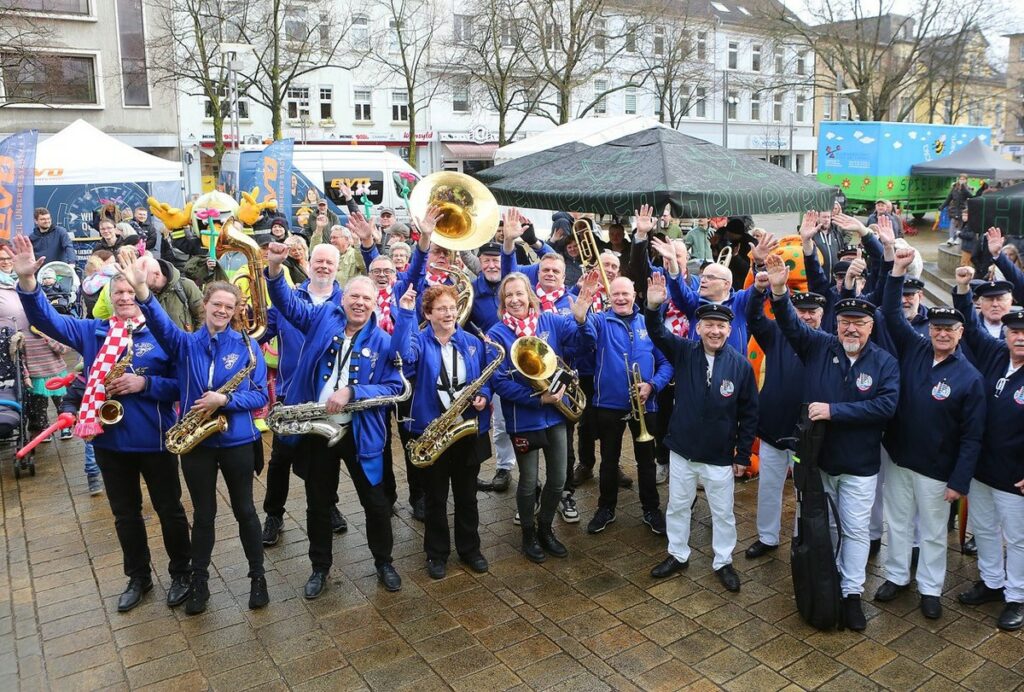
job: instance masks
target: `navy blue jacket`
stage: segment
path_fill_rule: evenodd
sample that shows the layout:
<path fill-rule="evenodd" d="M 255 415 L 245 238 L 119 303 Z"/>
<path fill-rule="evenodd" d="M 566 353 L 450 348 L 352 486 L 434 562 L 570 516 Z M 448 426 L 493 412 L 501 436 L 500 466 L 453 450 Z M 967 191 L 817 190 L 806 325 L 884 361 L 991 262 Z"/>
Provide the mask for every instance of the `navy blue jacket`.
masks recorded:
<path fill-rule="evenodd" d="M 400 307 L 392 339 L 394 349 L 402 355 L 404 371 L 413 383 L 411 402 L 411 416 L 402 425 L 414 435 L 420 435 L 428 425 L 443 413 L 437 387 L 442 365 L 441 347 L 430 324 L 419 331 L 415 313 Z M 451 342 L 465 368 L 465 386 L 477 379 L 496 354 L 488 353 L 480 339 L 457 326 Z M 463 419 L 475 418 L 478 422 L 478 432 L 484 435 L 490 428 L 490 406 L 479 412 L 470 405 L 463 413 Z M 485 382 L 477 394 L 489 400 L 492 394 L 490 382 Z"/>
<path fill-rule="evenodd" d="M 146 385 L 142 392 L 116 397 L 124 409 L 124 419 L 118 424 L 104 426 L 104 432 L 93 439 L 93 444 L 100 449 L 129 452 L 164 452 L 164 435 L 177 419 L 174 404 L 178 399 L 178 383 L 174 376 L 174 362 L 155 339 L 150 329 L 144 326 L 133 334 L 133 349 L 131 373 L 146 376 Z M 38 286 L 33 293 L 25 293 L 18 289 L 19 296 L 29 322 L 49 337 L 67 345 L 82 354 L 86 378 L 107 335 L 109 324 L 107 320 L 73 318 L 56 312 Z"/>
<path fill-rule="evenodd" d="M 810 328 L 798 319 L 787 292 L 784 296 L 772 298 L 772 305 L 778 326 L 804 364 L 804 400 L 809 403 L 820 402 L 829 404 L 831 420 L 827 424 L 819 464 L 823 470 L 832 475 L 872 476 L 879 472 L 882 436 L 887 423 L 896 412 L 900 381 L 898 363 L 888 352 L 869 341 L 852 366 L 838 337 Z"/>
<path fill-rule="evenodd" d="M 323 386 L 330 378 L 343 340 L 347 318 L 339 303 L 326 302 L 317 306 L 304 302 L 286 283 L 282 272 L 272 279 L 265 270 L 270 298 L 282 317 L 305 336 L 288 392 L 290 405 L 317 401 Z M 354 400 L 398 395 L 402 388 L 401 379 L 392 362 L 394 357 L 390 336 L 376 326 L 376 315 L 372 314 L 368 323 L 357 334 L 349 360 L 349 385 L 353 388 Z M 352 430 L 359 461 L 371 485 L 377 485 L 383 478 L 383 449 L 385 441 L 386 407 L 377 406 L 352 413 Z"/>
<path fill-rule="evenodd" d="M 178 381 L 179 400 L 183 416 L 205 392 L 218 389 L 249 363 L 249 353 L 244 336 L 230 327 L 216 336 L 211 335 L 205 324 L 195 332 L 185 332 L 172 321 L 152 293 L 147 300 L 139 303 L 147 322 L 156 339 L 166 352 L 173 354 Z M 268 402 L 266 365 L 258 344 L 253 340 L 251 346 L 256 360 L 254 369 L 233 392 L 229 402 L 215 413 L 227 415 L 228 427 L 224 432 L 216 433 L 199 444 L 203 447 L 222 448 L 236 447 L 259 439 L 260 433 L 253 421 L 252 411 L 265 407 Z"/>
<path fill-rule="evenodd" d="M 506 255 L 503 250 L 502 255 L 502 275 L 504 276 L 510 273 L 517 272 L 522 273 L 529 278 L 531 289 L 537 285 L 539 278 L 539 262 L 528 265 L 519 265 L 515 252 Z M 546 243 L 542 243 L 542 248 L 536 253 L 539 259 L 550 253 L 555 253 L 554 249 Z"/>
<path fill-rule="evenodd" d="M 801 405 L 804 401 L 803 393 L 804 383 L 804 365 L 782 333 L 778 325 L 765 315 L 763 307 L 767 292 L 758 292 L 752 295 L 747 304 L 747 324 L 749 333 L 757 342 L 764 353 L 763 366 L 763 381 L 759 395 L 759 416 L 757 434 L 762 440 L 778 449 L 783 446 L 780 440 L 793 436 L 799 416 Z"/>
<path fill-rule="evenodd" d="M 707 362 L 702 342 L 682 338 L 671 334 L 665 326 L 660 311 L 645 310 L 644 314 L 647 330 L 655 346 L 669 358 L 673 366 L 676 384 L 674 404 L 664 445 L 689 461 L 721 466 L 734 464 L 749 465 L 758 419 L 758 394 L 752 370 L 746 358 L 727 344 L 715 354 L 710 386 L 707 381 Z"/>
<path fill-rule="evenodd" d="M 596 366 L 594 378 L 594 394 L 591 405 L 603 408 L 622 410 L 630 410 L 632 405 L 629 394 L 629 385 L 632 380 L 631 371 L 627 372 L 627 361 L 631 370 L 633 363 L 639 364 L 641 380 L 652 385 L 654 390 L 645 403 L 645 411 L 652 412 L 657 410 L 657 394 L 672 380 L 673 369 L 663 353 L 654 346 L 638 307 L 634 306 L 632 314 L 623 319 L 610 310 L 605 312 L 588 314 L 584 324 L 580 325 L 581 335 L 579 349 L 583 352 L 596 351 Z"/>
<path fill-rule="evenodd" d="M 1007 379 L 1006 374 L 1010 362 L 1009 349 L 1005 340 L 994 338 L 988 333 L 974 309 L 971 293 L 961 294 L 954 292 L 954 306 L 967 317 L 964 338 L 968 343 L 975 358 L 975 365 L 982 374 L 987 404 L 982 449 L 974 476 L 978 480 L 996 489 L 1019 496 L 1020 491 L 1013 485 L 1024 479 L 1024 378 L 1024 366 Z"/>
<path fill-rule="evenodd" d="M 968 492 L 981 449 L 986 403 L 981 375 L 969 362 L 960 349 L 933 367 L 934 352 L 930 339 L 917 333 L 903 315 L 901 303 L 903 277 L 888 276 L 883 312 L 896 347 L 901 372 L 899 405 L 894 421 L 886 437 L 886 446 L 897 465 L 947 483 L 947 487 L 964 495 Z"/>
<path fill-rule="evenodd" d="M 1020 305 L 1024 305 L 1024 273 L 1002 252 L 993 261 L 1005 278 L 1013 284 L 1013 288 L 1012 295 L 1014 302 Z"/>
<path fill-rule="evenodd" d="M 699 280 L 696 288 L 685 280 L 682 273 L 675 277 L 665 274 L 671 300 L 686 316 L 690 323 L 689 336 L 690 340 L 699 340 L 696 330 L 695 312 L 699 306 L 711 302 L 699 296 Z M 720 303 L 732 309 L 734 316 L 731 333 L 726 343 L 742 354 L 747 352 L 748 336 L 746 322 L 746 305 L 755 289 L 751 287 L 738 291 L 730 289 L 730 295 Z"/>
<path fill-rule="evenodd" d="M 37 259 L 45 256 L 46 262 L 61 261 L 74 266 L 76 262 L 76 253 L 69 232 L 61 226 L 53 225 L 45 234 L 36 226 L 29 237 L 32 244 L 34 253 Z"/>

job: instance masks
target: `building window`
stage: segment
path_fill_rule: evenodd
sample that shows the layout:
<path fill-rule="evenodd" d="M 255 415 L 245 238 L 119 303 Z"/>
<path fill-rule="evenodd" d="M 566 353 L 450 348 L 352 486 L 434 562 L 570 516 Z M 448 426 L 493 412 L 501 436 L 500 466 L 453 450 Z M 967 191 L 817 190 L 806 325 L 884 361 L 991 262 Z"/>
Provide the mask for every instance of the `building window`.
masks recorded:
<path fill-rule="evenodd" d="M 774 49 L 774 56 L 775 74 L 782 74 L 785 69 L 785 57 L 784 48 L 780 46 L 776 46 Z"/>
<path fill-rule="evenodd" d="M 146 49 L 146 40 L 142 4 L 141 0 L 117 0 L 116 5 L 120 53 L 123 102 L 125 106 L 150 106 Z"/>
<path fill-rule="evenodd" d="M 319 87 L 320 118 L 322 120 L 333 120 L 333 87 Z"/>
<path fill-rule="evenodd" d="M 355 15 L 352 19 L 352 42 L 360 46 L 366 46 L 369 40 L 369 21 L 367 16 L 363 15 Z"/>
<path fill-rule="evenodd" d="M 456 43 L 469 43 L 472 39 L 472 16 L 456 14 L 454 17 L 453 26 L 454 39 Z"/>
<path fill-rule="evenodd" d="M 515 45 L 516 35 L 516 26 L 512 19 L 502 18 L 500 21 L 500 41 L 502 47 L 511 47 Z"/>
<path fill-rule="evenodd" d="M 469 100 L 469 89 L 468 84 L 461 84 L 452 86 L 452 110 L 456 113 L 466 113 L 470 111 Z"/>
<path fill-rule="evenodd" d="M 656 26 L 654 33 L 654 43 L 653 47 L 655 55 L 663 55 L 665 50 L 665 40 L 666 32 L 664 26 Z"/>
<path fill-rule="evenodd" d="M 400 33 L 400 26 L 398 21 L 392 18 L 389 22 L 389 29 L 388 33 L 389 41 L 389 52 L 394 53 L 400 52 L 400 44 L 401 46 L 399 31 Z"/>
<path fill-rule="evenodd" d="M 608 89 L 608 80 L 598 79 L 594 81 L 594 96 L 595 100 L 594 111 L 596 115 L 603 115 L 607 113 L 607 98 L 605 93 Z"/>
<path fill-rule="evenodd" d="M 356 89 L 353 91 L 354 111 L 354 119 L 357 121 L 368 122 L 372 120 L 372 92 L 368 89 Z"/>
<path fill-rule="evenodd" d="M 1016 135 L 1020 136 L 1024 136 L 1024 116 L 1017 116 L 1016 123 Z"/>
<path fill-rule="evenodd" d="M 309 87 L 291 87 L 287 89 L 285 102 L 287 111 L 287 116 L 289 120 L 306 119 L 310 116 L 309 105 Z"/>
<path fill-rule="evenodd" d="M 89 15 L 89 4 L 88 0 L 15 0 L 4 4 L 4 10 L 14 12 L 19 11 L 74 15 Z"/>
<path fill-rule="evenodd" d="M 594 20 L 594 49 L 600 51 L 605 51 L 607 47 L 607 21 L 602 18 Z"/>
<path fill-rule="evenodd" d="M 796 70 L 798 75 L 807 75 L 807 68 L 806 64 L 807 52 L 805 51 L 800 51 L 797 55 L 797 61 Z"/>
<path fill-rule="evenodd" d="M 309 38 L 310 34 L 308 23 L 307 11 L 305 7 L 286 6 L 284 12 L 284 32 L 286 40 L 298 43 L 303 43 Z"/>
<path fill-rule="evenodd" d="M 625 45 L 625 51 L 631 53 L 637 52 L 636 28 L 631 25 L 626 26 Z"/>
<path fill-rule="evenodd" d="M 822 109 L 822 117 L 824 121 L 832 121 L 832 116 L 833 96 L 827 96 L 823 98 Z"/>
<path fill-rule="evenodd" d="M 762 46 L 756 44 L 752 46 L 751 61 L 751 71 L 756 72 L 761 72 Z"/>
<path fill-rule="evenodd" d="M 707 57 L 707 31 L 699 31 L 696 36 L 696 59 L 699 61 L 706 61 Z"/>
<path fill-rule="evenodd" d="M 968 125 L 977 125 L 982 124 L 982 110 L 983 102 L 976 100 L 970 103 L 968 109 Z"/>
<path fill-rule="evenodd" d="M 729 120 L 736 120 L 739 100 L 739 95 L 737 91 L 728 91 L 727 106 L 727 116 Z"/>
<path fill-rule="evenodd" d="M 544 29 L 544 45 L 547 50 L 556 50 L 560 45 L 560 28 L 555 22 L 546 22 Z"/>
<path fill-rule="evenodd" d="M 728 44 L 727 65 L 728 69 L 732 69 L 734 70 L 738 68 L 738 62 L 739 42 L 729 42 Z"/>
<path fill-rule="evenodd" d="M 407 122 L 409 119 L 409 103 L 408 92 L 403 90 L 394 90 L 391 92 L 392 112 L 392 120 L 396 122 Z"/>
<path fill-rule="evenodd" d="M 783 118 L 783 112 L 784 94 L 781 92 L 776 92 L 773 96 L 773 107 L 772 118 L 773 122 L 782 122 Z"/>
<path fill-rule="evenodd" d="M 706 88 L 700 87 L 695 90 L 694 101 L 694 116 L 698 118 L 707 118 Z"/>
<path fill-rule="evenodd" d="M 31 56 L 9 53 L 0 55 L 0 70 L 5 91 L 5 98 L 7 102 L 40 103 L 59 105 L 94 105 L 99 103 L 97 90 L 95 60 L 94 56 L 64 55 L 40 53 Z"/>
<path fill-rule="evenodd" d="M 798 94 L 796 100 L 796 122 L 804 122 L 806 118 L 806 97 L 802 94 Z"/>
<path fill-rule="evenodd" d="M 750 119 L 755 122 L 761 120 L 761 114 L 760 110 L 761 106 L 760 93 L 756 91 L 751 93 L 750 106 Z"/>
<path fill-rule="evenodd" d="M 637 113 L 637 92 L 636 87 L 627 87 L 625 91 L 625 105 L 624 112 L 628 115 L 632 115 Z"/>
<path fill-rule="evenodd" d="M 227 86 L 223 86 L 218 90 L 219 94 L 218 104 L 219 102 L 222 117 L 227 118 L 231 117 L 230 91 Z M 248 120 L 250 116 L 249 113 L 249 101 L 240 93 L 238 100 L 238 115 L 240 120 Z M 214 116 L 214 111 L 213 102 L 208 99 L 204 101 L 204 117 L 211 120 Z"/>

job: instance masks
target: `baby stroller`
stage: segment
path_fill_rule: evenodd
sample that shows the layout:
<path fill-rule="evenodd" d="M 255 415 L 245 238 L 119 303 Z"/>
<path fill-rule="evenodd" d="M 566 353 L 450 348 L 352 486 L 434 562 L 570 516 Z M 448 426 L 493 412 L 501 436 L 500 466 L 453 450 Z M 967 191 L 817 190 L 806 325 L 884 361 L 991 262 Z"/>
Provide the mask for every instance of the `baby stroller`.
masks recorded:
<path fill-rule="evenodd" d="M 85 313 L 81 288 L 81 281 L 76 268 L 72 265 L 64 262 L 56 261 L 45 264 L 39 271 L 37 277 L 40 285 L 49 302 L 58 313 L 78 318 L 83 317 Z"/>
<path fill-rule="evenodd" d="M 22 338 L 12 318 L 3 319 L 0 329 L 0 458 L 10 457 L 13 464 L 15 478 L 20 478 L 22 472 L 27 471 L 30 476 L 35 476 L 34 453 L 29 453 L 19 460 L 15 453 L 28 441 L 27 418 L 24 414 L 24 371 L 22 359 Z"/>

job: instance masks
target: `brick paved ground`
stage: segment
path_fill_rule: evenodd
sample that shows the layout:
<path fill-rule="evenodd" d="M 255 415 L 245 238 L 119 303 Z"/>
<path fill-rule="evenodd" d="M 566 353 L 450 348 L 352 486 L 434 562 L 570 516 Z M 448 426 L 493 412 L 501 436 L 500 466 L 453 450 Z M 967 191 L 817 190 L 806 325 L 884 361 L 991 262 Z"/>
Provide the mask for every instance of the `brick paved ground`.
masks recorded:
<path fill-rule="evenodd" d="M 819 633 L 802 624 L 792 602 L 786 545 L 772 557 L 750 564 L 741 553 L 753 537 L 756 483 L 744 484 L 737 492 L 739 546 L 735 564 L 743 579 L 742 593 L 728 596 L 710 570 L 710 518 L 704 500 L 698 502 L 691 567 L 683 576 L 656 583 L 647 573 L 663 556 L 665 542 L 642 527 L 636 492 L 622 491 L 617 522 L 598 537 L 559 522 L 555 529 L 571 550 L 571 558 L 534 565 L 518 555 L 512 493 L 480 495 L 482 539 L 491 574 L 471 575 L 452 560 L 447 579 L 434 583 L 425 574 L 420 529 L 403 503 L 394 519 L 396 564 L 405 581 L 400 594 L 379 590 L 363 533 L 363 519 L 347 477 L 342 480 L 342 508 L 352 528 L 334 541 L 336 563 L 327 592 L 316 602 L 302 600 L 301 589 L 308 575 L 302 489 L 293 490 L 283 541 L 266 554 L 272 604 L 262 612 L 247 611 L 246 566 L 223 487 L 212 570 L 210 611 L 194 618 L 165 608 L 166 564 L 152 507 L 145 507 L 160 582 L 142 606 L 127 614 L 115 613 L 116 597 L 126 583 L 106 498 L 86 495 L 79 442 L 47 444 L 38 458 L 38 476 L 15 481 L 6 458 L 1 473 L 4 562 L 0 562 L 0 689 L 98 689 L 102 688 L 223 689 L 546 689 L 566 690 L 716 688 L 748 690 L 823 687 L 847 691 L 860 688 L 1009 690 L 1024 684 L 1024 638 L 996 631 L 997 606 L 963 609 L 950 597 L 976 577 L 974 561 L 951 551 L 943 620 L 924 621 L 909 593 L 882 607 L 867 602 L 867 633 Z M 597 489 L 592 481 L 579 492 L 585 522 L 594 509 Z M 878 562 L 869 566 L 868 594 L 880 584 Z M 792 522 L 792 503 L 788 501 L 784 526 Z"/>

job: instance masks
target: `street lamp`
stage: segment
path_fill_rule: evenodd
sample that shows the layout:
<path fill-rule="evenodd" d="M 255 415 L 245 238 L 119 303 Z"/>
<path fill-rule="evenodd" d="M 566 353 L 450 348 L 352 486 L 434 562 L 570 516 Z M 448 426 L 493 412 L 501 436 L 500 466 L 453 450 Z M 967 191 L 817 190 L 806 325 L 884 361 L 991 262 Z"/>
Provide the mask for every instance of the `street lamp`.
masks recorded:
<path fill-rule="evenodd" d="M 239 98 L 237 73 L 239 65 L 237 58 L 240 53 L 253 52 L 253 48 L 250 44 L 242 43 L 225 42 L 220 44 L 220 49 L 227 58 L 226 66 L 228 70 L 229 88 L 229 99 L 233 142 L 235 150 L 240 150 Z"/>
<path fill-rule="evenodd" d="M 723 140 L 722 147 L 729 148 L 728 135 L 729 107 L 734 106 L 740 102 L 738 98 L 729 96 L 729 73 L 726 69 L 723 73 Z"/>
<path fill-rule="evenodd" d="M 856 88 L 847 88 L 849 89 L 836 90 L 832 92 L 831 97 L 833 101 L 833 120 L 838 121 L 842 119 L 837 109 L 842 105 L 842 99 L 839 97 L 855 94 L 860 92 L 860 89 Z"/>

